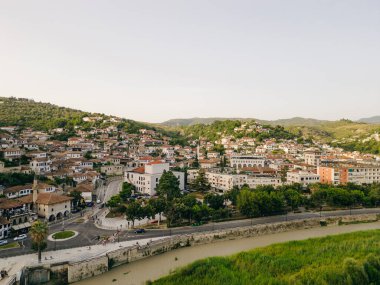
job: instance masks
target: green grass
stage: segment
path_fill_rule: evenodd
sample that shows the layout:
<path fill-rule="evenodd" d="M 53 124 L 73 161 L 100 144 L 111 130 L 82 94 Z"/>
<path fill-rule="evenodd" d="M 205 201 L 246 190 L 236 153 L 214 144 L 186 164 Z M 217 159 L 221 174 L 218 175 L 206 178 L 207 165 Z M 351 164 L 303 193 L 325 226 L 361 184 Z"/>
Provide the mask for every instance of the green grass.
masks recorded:
<path fill-rule="evenodd" d="M 20 246 L 18 242 L 13 242 L 15 243 L 10 243 L 3 245 L 0 246 L 0 250 L 4 250 L 9 249 L 21 247 Z"/>
<path fill-rule="evenodd" d="M 244 284 L 329 284 L 380 284 L 380 230 L 346 234 L 342 235 L 277 244 L 271 246 L 242 253 L 229 257 L 216 257 L 198 261 L 163 278 L 153 283 L 157 285 L 178 284 L 184 285 L 219 284 L 239 285 Z"/>
<path fill-rule="evenodd" d="M 58 232 L 52 235 L 53 239 L 59 240 L 62 239 L 66 239 L 74 236 L 76 234 L 72 231 L 61 231 L 63 232 Z"/>

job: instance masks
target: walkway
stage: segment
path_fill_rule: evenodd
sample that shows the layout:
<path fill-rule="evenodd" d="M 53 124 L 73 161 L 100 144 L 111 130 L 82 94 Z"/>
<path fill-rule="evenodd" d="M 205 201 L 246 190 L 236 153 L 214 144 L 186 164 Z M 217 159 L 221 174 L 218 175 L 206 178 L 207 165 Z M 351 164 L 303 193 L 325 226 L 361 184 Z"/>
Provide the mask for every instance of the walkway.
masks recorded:
<path fill-rule="evenodd" d="M 89 259 L 98 256 L 103 255 L 107 253 L 118 249 L 121 247 L 126 247 L 135 245 L 138 242 L 134 241 L 126 241 L 118 243 L 116 242 L 108 243 L 104 245 L 100 244 L 89 247 L 88 246 L 71 249 L 59 250 L 56 251 L 42 252 L 42 264 L 48 264 L 68 261 L 72 262 Z M 0 270 L 6 270 L 9 276 L 19 273 L 24 266 L 38 265 L 37 253 L 31 254 L 13 257 L 5 258 L 0 259 Z M 144 245 L 151 241 L 158 240 L 162 238 L 151 238 L 147 239 L 143 239 L 138 241 L 139 245 Z M 0 280 L 0 284 L 6 284 L 6 279 L 5 279 L 1 281 Z"/>

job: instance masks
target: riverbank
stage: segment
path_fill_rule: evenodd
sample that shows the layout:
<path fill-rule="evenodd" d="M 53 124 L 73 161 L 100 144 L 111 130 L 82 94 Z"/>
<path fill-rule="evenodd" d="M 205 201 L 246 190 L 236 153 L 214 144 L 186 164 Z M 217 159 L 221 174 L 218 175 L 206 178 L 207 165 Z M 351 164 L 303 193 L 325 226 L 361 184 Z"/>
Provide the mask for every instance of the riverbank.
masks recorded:
<path fill-rule="evenodd" d="M 201 285 L 205 284 L 212 285 L 226 284 L 233 285 L 260 285 L 275 284 L 290 285 L 313 284 L 327 284 L 334 285 L 357 284 L 366 285 L 379 284 L 380 268 L 380 230 L 368 230 L 342 234 L 276 244 L 239 253 L 228 257 L 213 257 L 197 261 L 171 274 L 152 283 L 156 285 Z"/>
<path fill-rule="evenodd" d="M 232 240 L 224 240 L 213 243 L 205 244 L 194 247 L 187 247 L 168 252 L 145 259 L 140 260 L 124 265 L 115 268 L 110 271 L 98 276 L 75 283 L 79 285 L 95 285 L 112 284 L 129 285 L 143 284 L 150 280 L 154 280 L 167 275 L 174 270 L 187 265 L 197 260 L 214 256 L 226 256 L 240 252 L 270 245 L 276 243 L 280 243 L 295 240 L 302 240 L 310 238 L 327 236 L 366 230 L 380 229 L 380 222 L 373 223 L 342 225 L 333 225 L 326 227 L 322 227 L 289 231 L 259 236 L 255 237 Z"/>

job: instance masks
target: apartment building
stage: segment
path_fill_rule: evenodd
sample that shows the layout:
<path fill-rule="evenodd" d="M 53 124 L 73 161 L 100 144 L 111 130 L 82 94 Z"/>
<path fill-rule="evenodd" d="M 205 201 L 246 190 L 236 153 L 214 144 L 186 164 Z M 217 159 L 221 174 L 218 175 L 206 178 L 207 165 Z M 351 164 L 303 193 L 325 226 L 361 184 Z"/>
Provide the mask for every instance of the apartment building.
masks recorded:
<path fill-rule="evenodd" d="M 237 155 L 230 157 L 230 163 L 231 167 L 239 169 L 241 168 L 250 167 L 258 167 L 256 166 L 264 167 L 265 165 L 265 157 L 261 156 L 247 155 L 243 155 L 235 156 Z"/>
<path fill-rule="evenodd" d="M 230 191 L 234 186 L 241 187 L 244 185 L 248 185 L 251 188 L 255 188 L 258 186 L 269 185 L 274 186 L 278 186 L 282 184 L 281 179 L 277 175 L 269 174 L 252 174 L 254 175 L 246 174 L 236 174 L 231 172 L 229 173 L 221 172 L 215 169 L 210 170 L 206 171 L 205 175 L 210 185 L 213 189 L 218 190 L 224 192 Z"/>
<path fill-rule="evenodd" d="M 303 185 L 307 185 L 320 182 L 320 177 L 319 175 L 315 173 L 310 171 L 294 170 L 287 173 L 287 182 L 290 183 L 298 183 Z"/>
<path fill-rule="evenodd" d="M 318 173 L 320 176 L 322 183 L 332 184 L 336 185 L 341 184 L 353 183 L 361 185 L 361 184 L 365 184 L 380 183 L 380 166 L 372 165 L 359 165 L 361 164 L 353 165 L 327 165 L 318 167 Z"/>
<path fill-rule="evenodd" d="M 169 163 L 161 161 L 153 161 L 148 163 L 141 167 L 135 169 L 131 171 L 126 171 L 124 177 L 124 181 L 133 184 L 138 192 L 150 195 L 152 196 L 156 194 L 156 189 L 160 179 L 164 171 L 169 171 Z M 179 181 L 179 186 L 181 190 L 185 190 L 185 176 L 183 172 L 172 171 Z"/>
<path fill-rule="evenodd" d="M 304 152 L 304 161 L 306 164 L 315 166 L 319 166 L 321 161 L 321 152 L 318 150 L 308 150 Z"/>

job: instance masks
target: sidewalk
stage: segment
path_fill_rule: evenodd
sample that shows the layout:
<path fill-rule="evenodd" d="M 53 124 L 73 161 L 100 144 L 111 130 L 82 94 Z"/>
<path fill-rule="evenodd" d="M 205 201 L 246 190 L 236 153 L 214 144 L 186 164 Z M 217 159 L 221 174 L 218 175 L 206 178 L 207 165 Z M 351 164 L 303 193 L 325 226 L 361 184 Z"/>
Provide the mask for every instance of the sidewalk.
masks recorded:
<path fill-rule="evenodd" d="M 89 247 L 87 246 L 73 249 L 69 249 L 45 252 L 42 252 L 42 260 L 41 265 L 68 261 L 73 262 L 84 260 L 95 257 L 103 255 L 107 253 L 118 249 L 122 247 L 127 247 L 131 246 L 136 245 L 137 241 L 126 241 L 118 243 L 108 243 L 104 245 L 101 244 Z M 0 270 L 6 270 L 9 276 L 19 274 L 22 268 L 27 265 L 29 266 L 38 265 L 38 260 L 37 253 L 31 254 L 6 258 L 2 258 L 0 261 Z M 147 239 L 143 239 L 138 241 L 138 245 L 145 245 L 149 242 L 158 240 L 163 238 L 151 238 Z M 0 280 L 0 284 L 6 284 L 7 279 Z"/>
<path fill-rule="evenodd" d="M 124 217 L 106 218 L 106 216 L 109 212 L 108 208 L 107 210 L 102 213 L 103 214 L 98 215 L 97 220 L 94 224 L 97 227 L 101 229 L 110 230 L 127 230 L 132 228 L 132 224 L 131 222 L 126 220 Z M 151 219 L 135 220 L 134 227 L 137 228 L 148 224 L 155 220 L 158 221 L 159 217 L 158 213 L 155 217 L 155 219 Z M 165 217 L 161 216 L 161 221 L 165 221 Z"/>

